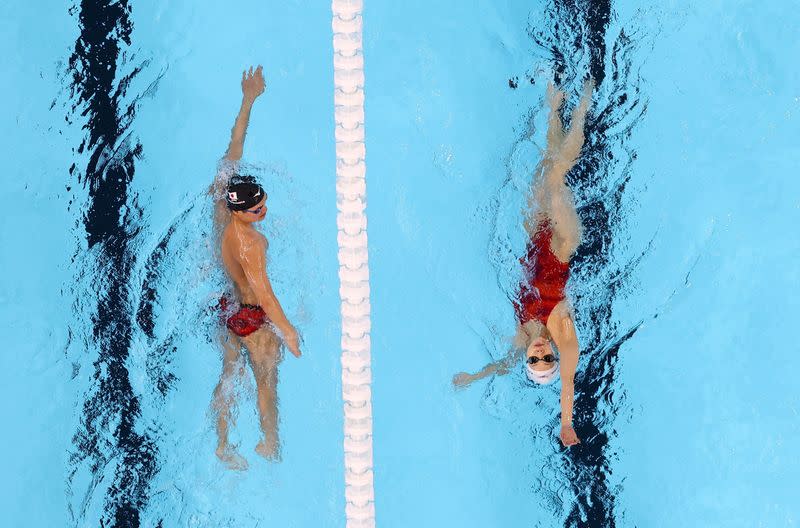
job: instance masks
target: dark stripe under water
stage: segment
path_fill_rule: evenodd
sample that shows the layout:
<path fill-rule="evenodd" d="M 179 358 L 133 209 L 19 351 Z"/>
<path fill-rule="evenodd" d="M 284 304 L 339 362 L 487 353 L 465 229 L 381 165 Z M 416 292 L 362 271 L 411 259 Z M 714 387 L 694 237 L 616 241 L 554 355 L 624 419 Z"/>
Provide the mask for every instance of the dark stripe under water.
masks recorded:
<path fill-rule="evenodd" d="M 596 84 L 595 99 L 586 123 L 586 141 L 579 161 L 566 178 L 575 194 L 584 228 L 583 240 L 572 262 L 573 273 L 580 279 L 613 265 L 609 253 L 614 233 L 619 233 L 622 199 L 631 176 L 630 166 L 636 155 L 624 145 L 632 129 L 646 111 L 646 102 L 640 92 L 638 79 L 633 72 L 632 57 L 636 44 L 623 29 L 615 38 L 609 39 L 608 31 L 612 13 L 611 0 L 554 0 L 547 10 L 545 19 L 530 30 L 531 37 L 552 63 L 556 84 L 564 86 L 578 86 L 590 73 Z M 592 302 L 585 295 L 576 297 L 575 302 L 581 314 L 591 319 L 580 326 L 590 333 L 582 335 L 582 353 L 585 357 L 576 376 L 576 402 L 574 412 L 574 426 L 582 443 L 565 450 L 565 480 L 569 482 L 576 500 L 567 506 L 565 527 L 615 527 L 616 491 L 610 486 L 609 439 L 616 432 L 608 430 L 624 396 L 624 389 L 619 388 L 616 369 L 620 348 L 639 328 L 640 323 L 626 329 L 617 329 L 612 319 L 611 302 L 619 293 L 637 262 L 630 262 L 618 271 L 619 277 L 606 285 L 605 302 L 591 303 L 591 310 L 580 310 L 582 304 Z M 602 89 L 607 95 L 602 101 L 597 95 Z M 624 159 L 615 159 L 620 151 L 625 152 Z M 603 191 L 598 190 L 598 182 L 605 182 Z M 588 63 L 582 56 L 588 53 Z"/>
<path fill-rule="evenodd" d="M 582 443 L 567 450 L 567 456 L 571 459 L 569 480 L 576 498 L 566 518 L 565 526 L 615 527 L 615 496 L 609 487 L 607 478 L 609 470 L 606 452 L 609 438 L 607 432 L 600 428 L 596 416 L 602 386 L 613 392 L 614 367 L 620 343 L 612 349 L 603 350 L 600 329 L 611 323 L 611 311 L 609 302 L 599 310 L 592 311 L 591 327 L 595 332 L 587 341 L 583 353 L 589 355 L 592 360 L 582 363 L 583 371 L 576 377 L 575 390 L 579 397 L 574 410 L 574 426 Z M 605 35 L 610 15 L 610 1 L 579 3 L 566 0 L 555 0 L 556 19 L 563 25 L 572 25 L 569 35 L 581 38 L 583 42 L 555 42 L 553 56 L 556 67 L 556 82 L 560 84 L 569 70 L 568 62 L 576 49 L 587 48 L 591 55 L 590 70 L 599 90 L 605 79 Z M 575 255 L 572 266 L 579 267 L 591 261 L 594 266 L 607 264 L 607 256 L 604 249 L 610 247 L 612 231 L 611 209 L 619 202 L 624 185 L 620 185 L 610 196 L 612 204 L 598 200 L 586 206 L 580 212 L 585 229 L 583 243 Z M 604 126 L 595 109 L 586 122 L 586 142 L 580 161 L 568 176 L 568 182 L 573 189 L 589 185 L 598 180 L 602 156 L 611 149 L 603 133 Z M 599 368 L 600 363 L 607 364 L 609 368 Z"/>
<path fill-rule="evenodd" d="M 75 257 L 72 262 L 81 268 L 77 275 L 89 276 L 91 288 L 76 286 L 77 294 L 92 305 L 91 335 L 86 341 L 96 357 L 92 365 L 91 386 L 85 396 L 79 425 L 74 434 L 68 481 L 69 493 L 83 497 L 80 509 L 71 508 L 74 525 L 99 525 L 105 527 L 138 527 L 141 523 L 141 514 L 148 500 L 149 485 L 157 469 L 158 450 L 150 433 L 136 421 L 140 418 L 140 403 L 132 388 L 127 365 L 132 339 L 133 323 L 129 285 L 135 258 L 132 241 L 141 223 L 141 213 L 135 205 L 136 197 L 130 191 L 137 159 L 141 156 L 142 146 L 131 134 L 131 124 L 135 116 L 136 102 L 125 104 L 125 96 L 132 80 L 140 73 L 142 66 L 119 78 L 125 51 L 131 44 L 131 4 L 125 0 L 84 0 L 71 8 L 71 14 L 77 14 L 80 32 L 68 65 L 71 113 L 75 121 L 84 122 L 84 138 L 77 150 L 78 155 L 87 152 L 89 159 L 84 169 L 72 167 L 70 173 L 87 190 L 88 198 L 80 223 L 92 258 Z M 103 511 L 87 519 L 86 504 L 99 501 L 95 494 L 104 490 Z M 86 471 L 92 476 L 89 484 L 78 480 Z"/>

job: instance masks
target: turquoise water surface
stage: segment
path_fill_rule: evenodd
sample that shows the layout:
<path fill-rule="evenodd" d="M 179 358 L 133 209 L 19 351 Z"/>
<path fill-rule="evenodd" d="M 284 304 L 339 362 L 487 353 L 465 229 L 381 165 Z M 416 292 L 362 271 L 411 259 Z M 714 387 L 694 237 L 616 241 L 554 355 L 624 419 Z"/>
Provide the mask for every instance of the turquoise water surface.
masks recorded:
<path fill-rule="evenodd" d="M 798 305 L 800 188 L 797 172 L 800 101 L 796 4 L 788 2 L 411 2 L 368 2 L 363 6 L 371 291 L 375 499 L 377 525 L 430 527 L 693 526 L 796 526 L 800 397 L 793 376 L 800 367 L 793 331 Z M 2 526 L 287 527 L 345 525 L 330 4 L 325 2 L 89 2 L 4 5 L 0 41 L 9 52 L 1 56 L 6 212 L 1 228 L 2 411 L 5 420 Z M 241 69 L 260 62 L 265 68 L 267 91 L 253 109 L 245 150 L 247 166 L 263 180 L 272 204 L 263 230 L 270 239 L 270 273 L 279 298 L 304 337 L 304 357 L 285 357 L 280 372 L 282 462 L 266 463 L 251 452 L 259 436 L 252 380 L 241 385 L 236 440 L 251 464 L 247 473 L 229 472 L 216 461 L 211 396 L 222 366 L 210 307 L 224 284 L 211 248 L 211 209 L 206 194 L 239 106 Z M 544 87 L 555 75 L 573 104 L 588 74 L 597 82 L 583 156 L 569 178 L 586 229 L 569 284 L 583 351 L 576 384 L 575 423 L 582 445 L 565 450 L 557 440 L 559 386 L 532 387 L 521 369 L 456 392 L 449 381 L 458 370 L 475 370 L 505 354 L 515 323 L 511 304 L 525 242 L 520 220 L 527 188 L 545 141 Z"/>

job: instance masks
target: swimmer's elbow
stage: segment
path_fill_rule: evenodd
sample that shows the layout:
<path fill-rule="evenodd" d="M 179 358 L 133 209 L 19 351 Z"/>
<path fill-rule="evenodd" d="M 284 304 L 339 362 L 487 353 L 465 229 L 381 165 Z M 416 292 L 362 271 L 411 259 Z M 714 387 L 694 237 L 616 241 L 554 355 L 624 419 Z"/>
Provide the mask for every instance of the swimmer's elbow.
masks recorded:
<path fill-rule="evenodd" d="M 568 314 L 564 314 L 556 323 L 548 327 L 553 337 L 558 348 L 568 355 L 573 355 L 577 354 L 578 346 L 578 338 L 571 318 Z"/>
<path fill-rule="evenodd" d="M 260 302 L 261 306 L 266 312 L 270 313 L 280 307 L 276 299 L 271 295 L 265 295 L 261 303 Z"/>
<path fill-rule="evenodd" d="M 256 283 L 252 288 L 259 306 L 266 312 L 269 314 L 270 310 L 277 304 L 273 294 L 271 294 L 268 287 L 264 284 L 260 284 Z"/>
<path fill-rule="evenodd" d="M 571 319 L 566 318 L 565 324 L 561 325 L 563 326 L 560 337 L 562 342 L 562 346 L 567 347 L 568 349 L 577 351 L 579 345 L 577 336 L 574 329 Z"/>
<path fill-rule="evenodd" d="M 233 140 L 229 146 L 224 156 L 224 159 L 230 161 L 239 161 L 243 154 L 243 141 Z"/>

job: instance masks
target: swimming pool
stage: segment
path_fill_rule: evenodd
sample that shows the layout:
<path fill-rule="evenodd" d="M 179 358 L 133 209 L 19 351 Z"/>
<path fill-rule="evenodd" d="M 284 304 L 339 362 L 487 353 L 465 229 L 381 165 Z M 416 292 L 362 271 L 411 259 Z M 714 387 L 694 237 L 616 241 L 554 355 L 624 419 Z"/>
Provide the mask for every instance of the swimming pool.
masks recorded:
<path fill-rule="evenodd" d="M 376 525 L 385 526 L 794 526 L 797 522 L 796 492 L 799 397 L 790 377 L 798 365 L 790 321 L 800 310 L 795 296 L 800 241 L 790 232 L 798 219 L 797 146 L 798 74 L 790 61 L 800 50 L 792 36 L 800 15 L 786 2 L 687 5 L 640 2 L 430 3 L 366 3 L 363 11 L 371 314 L 373 453 Z M 2 225 L 3 414 L 6 420 L 3 508 L 11 526 L 340 526 L 346 522 L 344 472 L 331 13 L 329 3 L 246 3 L 230 6 L 128 1 L 67 4 L 45 12 L 23 5 L 9 6 L 1 33 L 6 49 L 21 50 L 1 57 L 5 102 L 7 219 Z M 209 402 L 221 368 L 208 308 L 222 279 L 211 258 L 208 188 L 237 109 L 241 68 L 264 63 L 269 87 L 254 109 L 244 155 L 269 192 L 270 267 L 277 293 L 304 336 L 305 357 L 282 362 L 279 387 L 283 460 L 275 465 L 252 456 L 257 430 L 252 381 L 243 385 L 236 438 L 251 464 L 247 473 L 226 472 L 216 460 Z M 454 392 L 450 377 L 503 354 L 515 322 L 510 301 L 524 244 L 519 222 L 524 190 L 543 148 L 545 85 L 554 70 L 573 101 L 587 71 L 599 82 L 581 163 L 569 176 L 587 229 L 571 285 L 583 351 L 577 383 L 576 427 L 584 443 L 565 452 L 556 442 L 558 387 L 530 388 L 521 371 Z"/>

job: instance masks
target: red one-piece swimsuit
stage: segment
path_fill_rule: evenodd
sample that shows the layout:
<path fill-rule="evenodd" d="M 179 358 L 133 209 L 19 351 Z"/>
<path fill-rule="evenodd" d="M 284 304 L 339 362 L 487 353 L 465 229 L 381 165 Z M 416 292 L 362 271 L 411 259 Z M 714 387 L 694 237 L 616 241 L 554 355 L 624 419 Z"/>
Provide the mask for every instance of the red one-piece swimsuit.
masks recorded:
<path fill-rule="evenodd" d="M 547 320 L 554 307 L 565 298 L 564 290 L 569 277 L 569 263 L 561 262 L 551 250 L 552 230 L 549 222 L 544 222 L 528 244 L 526 255 L 520 259 L 523 269 L 523 277 L 520 283 L 517 302 L 515 302 L 515 310 L 519 323 L 523 324 L 531 320 L 537 320 L 546 325 Z"/>

